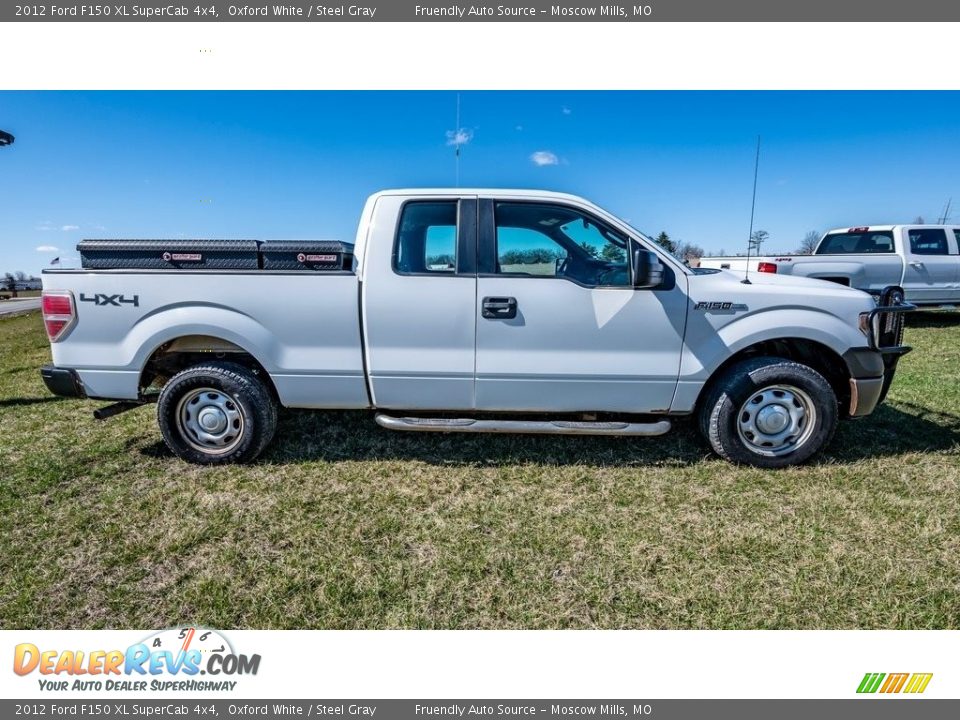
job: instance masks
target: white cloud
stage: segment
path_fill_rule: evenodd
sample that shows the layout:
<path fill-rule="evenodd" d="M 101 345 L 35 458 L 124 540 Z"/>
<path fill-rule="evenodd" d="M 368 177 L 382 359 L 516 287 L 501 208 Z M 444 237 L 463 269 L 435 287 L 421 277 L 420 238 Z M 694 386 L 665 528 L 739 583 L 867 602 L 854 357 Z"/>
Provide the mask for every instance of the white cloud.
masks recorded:
<path fill-rule="evenodd" d="M 54 246 L 50 245 L 41 245 L 36 247 L 36 252 L 58 252 L 58 248 Z"/>
<path fill-rule="evenodd" d="M 572 114 L 572 110 L 568 107 L 564 105 L 561 109 L 562 114 L 567 115 L 568 115 Z"/>
<path fill-rule="evenodd" d="M 447 145 L 452 146 L 464 145 L 468 143 L 473 139 L 474 133 L 472 129 L 466 128 L 461 128 L 457 130 L 450 130 L 446 131 Z"/>
<path fill-rule="evenodd" d="M 555 153 L 544 150 L 534 152 L 530 155 L 530 159 L 536 166 L 545 166 L 558 165 L 560 161 L 559 157 Z"/>
<path fill-rule="evenodd" d="M 518 131 L 523 131 L 523 126 L 521 125 L 516 125 L 515 130 Z"/>
<path fill-rule="evenodd" d="M 35 226 L 35 229 L 39 231 L 48 231 L 53 229 L 52 223 L 48 221 L 44 221 Z"/>
<path fill-rule="evenodd" d="M 74 225 L 68 224 L 67 225 L 63 225 L 61 228 L 62 231 L 66 232 L 79 230 L 80 229 L 78 225 Z"/>

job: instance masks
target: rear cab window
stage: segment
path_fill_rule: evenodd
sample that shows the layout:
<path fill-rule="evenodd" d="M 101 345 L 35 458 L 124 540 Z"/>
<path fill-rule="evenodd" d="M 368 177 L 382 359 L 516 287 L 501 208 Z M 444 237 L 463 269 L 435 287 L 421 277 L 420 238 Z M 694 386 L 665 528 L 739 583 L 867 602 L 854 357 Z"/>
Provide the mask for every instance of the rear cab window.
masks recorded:
<path fill-rule="evenodd" d="M 401 215 L 393 255 L 393 270 L 400 274 L 454 274 L 456 270 L 458 201 L 417 201 L 405 203 Z"/>
<path fill-rule="evenodd" d="M 863 254 L 870 254 L 891 253 L 895 251 L 893 235 L 892 230 L 874 231 L 864 228 L 856 228 L 846 231 L 829 233 L 823 238 L 816 251 L 816 255 Z"/>
<path fill-rule="evenodd" d="M 938 228 L 911 228 L 907 231 L 909 240 L 910 250 L 913 255 L 949 255 L 949 250 L 946 231 Z"/>

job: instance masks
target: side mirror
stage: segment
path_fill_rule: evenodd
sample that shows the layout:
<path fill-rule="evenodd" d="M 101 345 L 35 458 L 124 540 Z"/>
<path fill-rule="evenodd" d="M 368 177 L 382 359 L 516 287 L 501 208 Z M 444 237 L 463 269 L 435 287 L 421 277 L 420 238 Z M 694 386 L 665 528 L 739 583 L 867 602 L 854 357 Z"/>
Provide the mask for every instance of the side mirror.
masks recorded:
<path fill-rule="evenodd" d="M 658 255 L 639 246 L 633 246 L 632 258 L 633 284 L 635 288 L 648 289 L 659 287 L 663 282 L 665 270 L 664 266 L 660 261 Z"/>

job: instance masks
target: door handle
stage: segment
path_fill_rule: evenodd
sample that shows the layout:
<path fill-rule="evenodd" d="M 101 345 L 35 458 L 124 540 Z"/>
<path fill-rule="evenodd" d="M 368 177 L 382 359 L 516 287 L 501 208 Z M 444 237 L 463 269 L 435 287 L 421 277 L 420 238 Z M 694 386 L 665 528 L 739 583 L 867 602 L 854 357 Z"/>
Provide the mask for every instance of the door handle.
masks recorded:
<path fill-rule="evenodd" d="M 924 266 L 924 263 L 921 261 L 912 261 L 908 264 L 913 267 L 916 268 L 920 268 Z"/>
<path fill-rule="evenodd" d="M 516 317 L 517 313 L 517 300 L 513 297 L 484 297 L 482 301 L 482 317 L 488 319 L 511 319 Z"/>

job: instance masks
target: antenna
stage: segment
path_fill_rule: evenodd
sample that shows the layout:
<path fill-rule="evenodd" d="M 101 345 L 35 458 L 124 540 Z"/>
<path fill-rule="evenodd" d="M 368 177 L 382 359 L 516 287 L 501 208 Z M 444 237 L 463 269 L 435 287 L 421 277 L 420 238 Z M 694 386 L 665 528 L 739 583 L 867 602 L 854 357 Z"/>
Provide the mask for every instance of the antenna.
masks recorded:
<path fill-rule="evenodd" d="M 761 141 L 760 135 L 758 135 L 755 163 L 755 168 L 752 199 L 751 207 L 750 224 L 748 239 L 747 259 L 746 264 L 745 276 L 742 282 L 744 284 L 752 284 L 749 279 L 750 259 L 750 253 L 753 240 L 753 230 L 755 209 L 758 173 Z"/>
<path fill-rule="evenodd" d="M 456 120 L 454 132 L 455 146 L 455 187 L 459 187 L 460 181 L 460 142 L 461 138 L 460 125 L 460 93 L 457 93 L 456 98 Z"/>

